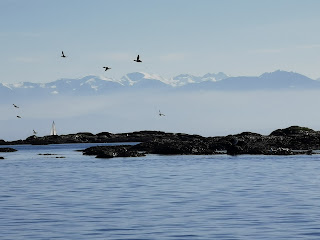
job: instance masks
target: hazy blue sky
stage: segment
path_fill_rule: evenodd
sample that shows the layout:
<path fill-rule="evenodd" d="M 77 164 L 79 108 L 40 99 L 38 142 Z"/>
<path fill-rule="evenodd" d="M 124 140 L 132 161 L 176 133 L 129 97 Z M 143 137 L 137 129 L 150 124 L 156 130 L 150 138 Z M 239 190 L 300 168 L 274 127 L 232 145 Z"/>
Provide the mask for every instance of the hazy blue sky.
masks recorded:
<path fill-rule="evenodd" d="M 16 109 L 5 100 L 0 101 L 0 139 L 9 140 L 25 139 L 33 134 L 33 128 L 38 132 L 38 136 L 49 135 L 53 119 L 59 135 L 81 132 L 89 132 L 96 133 L 107 131 L 115 133 L 145 130 L 157 130 L 169 132 L 179 132 L 193 134 L 199 134 L 203 136 L 223 136 L 240 133 L 246 131 L 256 132 L 262 134 L 270 134 L 274 129 L 284 128 L 294 125 L 304 126 L 316 130 L 320 130 L 320 112 L 315 110 L 320 100 L 319 91 L 278 91 L 274 92 L 266 91 L 254 91 L 250 92 L 209 92 L 167 93 L 169 94 L 141 92 L 137 94 L 133 92 L 100 96 L 80 97 L 61 97 L 52 99 L 34 100 L 26 100 L 19 103 L 20 108 Z M 166 116 L 158 117 L 159 108 Z M 15 118 L 17 114 L 22 115 L 22 119 Z"/>
<path fill-rule="evenodd" d="M 76 78 L 91 74 L 117 78 L 129 72 L 142 71 L 159 74 L 165 77 L 172 77 L 181 73 L 200 75 L 222 71 L 232 76 L 245 75 L 259 75 L 264 72 L 270 72 L 278 69 L 299 72 L 314 79 L 320 77 L 320 13 L 320 0 L 268 0 L 264 1 L 248 0 L 219 1 L 211 0 L 163 0 L 159 1 L 139 0 L 119 0 L 115 1 L 101 0 L 57 0 L 53 1 L 33 0 L 0 0 L 0 62 L 1 68 L 0 81 L 9 83 L 22 81 L 41 82 L 48 82 L 64 77 Z M 132 61 L 139 53 L 144 63 L 138 64 Z M 64 59 L 60 58 L 62 49 L 69 58 Z M 110 66 L 112 71 L 103 72 L 103 66 Z"/>

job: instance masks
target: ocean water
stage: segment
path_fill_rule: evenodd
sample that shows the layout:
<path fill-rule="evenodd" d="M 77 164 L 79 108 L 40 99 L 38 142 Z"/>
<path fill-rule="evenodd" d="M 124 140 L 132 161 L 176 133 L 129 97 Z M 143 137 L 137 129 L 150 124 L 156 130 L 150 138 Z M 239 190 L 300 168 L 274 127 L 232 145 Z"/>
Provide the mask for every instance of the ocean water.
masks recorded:
<path fill-rule="evenodd" d="M 66 144 L 42 146 L 14 146 L 19 152 L 9 153 L 0 153 L 5 159 L 0 161 L 0 240 L 39 239 L 108 239 L 144 240 L 157 239 L 161 240 L 172 239 L 190 240 L 197 239 L 249 240 L 274 239 L 320 239 L 320 155 L 302 156 L 251 156 L 247 155 L 234 157 L 225 155 L 203 156 L 170 156 L 150 155 L 146 157 L 132 158 L 97 159 L 93 156 L 85 156 L 74 150 L 87 148 L 90 144 Z M 48 153 L 58 155 L 37 155 Z"/>

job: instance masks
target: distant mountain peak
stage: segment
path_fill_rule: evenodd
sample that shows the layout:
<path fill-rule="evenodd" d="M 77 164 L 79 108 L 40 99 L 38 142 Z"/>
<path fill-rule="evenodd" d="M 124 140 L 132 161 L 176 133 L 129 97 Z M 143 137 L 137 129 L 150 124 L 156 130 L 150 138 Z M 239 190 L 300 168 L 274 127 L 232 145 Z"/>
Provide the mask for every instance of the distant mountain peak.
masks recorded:
<path fill-rule="evenodd" d="M 275 70 L 277 71 L 262 73 L 264 74 L 260 75 L 260 78 L 278 77 L 290 77 L 297 76 L 302 77 L 300 76 L 307 77 L 303 75 L 292 71 L 288 72 L 290 71 L 279 70 Z"/>
<path fill-rule="evenodd" d="M 214 81 L 214 82 L 222 80 L 227 78 L 229 77 L 231 77 L 222 72 L 217 72 L 219 73 L 209 73 L 205 74 L 202 78 L 202 81 Z"/>
<path fill-rule="evenodd" d="M 136 72 L 128 73 L 120 79 L 114 79 L 101 76 L 90 75 L 74 79 L 70 78 L 62 78 L 52 82 L 46 83 L 39 83 L 23 82 L 10 84 L 0 83 L 0 90 L 1 96 L 13 96 L 34 97 L 52 95 L 91 95 L 112 93 L 125 90 L 145 90 L 150 91 L 154 90 L 178 88 L 182 90 L 212 90 L 235 91 L 270 90 L 288 90 L 293 89 L 297 90 L 320 89 L 320 82 L 309 78 L 299 73 L 280 70 L 275 70 L 277 71 L 264 73 L 259 76 L 252 76 L 230 77 L 223 72 L 213 73 L 208 73 L 202 76 L 196 76 L 189 74 L 181 74 L 171 78 L 164 78 L 160 75 L 143 72 Z"/>
<path fill-rule="evenodd" d="M 152 74 L 144 72 L 131 72 L 133 73 L 129 73 L 122 77 L 119 82 L 124 85 L 127 86 L 132 86 L 142 81 L 147 80 L 151 80 L 158 81 L 162 82 L 166 84 L 170 84 L 170 80 L 167 80 L 156 74 Z"/>

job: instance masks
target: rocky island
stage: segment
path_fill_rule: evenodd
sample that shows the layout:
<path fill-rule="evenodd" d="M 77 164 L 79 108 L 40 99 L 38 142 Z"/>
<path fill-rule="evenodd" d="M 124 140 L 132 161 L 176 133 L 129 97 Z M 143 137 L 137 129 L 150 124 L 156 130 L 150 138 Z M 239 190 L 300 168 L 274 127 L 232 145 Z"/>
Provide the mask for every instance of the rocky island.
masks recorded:
<path fill-rule="evenodd" d="M 31 136 L 24 140 L 8 142 L 1 140 L 1 145 L 30 144 L 35 145 L 77 143 L 108 143 L 123 142 L 125 145 L 115 146 L 99 146 L 93 147 L 83 150 L 83 154 L 88 155 L 94 155 L 100 158 L 125 157 L 132 157 L 143 156 L 146 154 L 199 155 L 224 154 L 234 155 L 245 154 L 284 155 L 307 154 L 313 154 L 315 150 L 320 149 L 320 132 L 304 127 L 292 126 L 284 129 L 278 129 L 267 135 L 262 135 L 257 133 L 245 132 L 234 135 L 211 137 L 205 137 L 198 135 L 194 135 L 179 133 L 170 133 L 159 131 L 139 131 L 135 132 L 114 134 L 109 132 L 103 132 L 96 134 L 85 132 L 73 134 L 54 136 L 47 136 L 41 137 Z M 127 145 L 126 142 L 136 142 L 139 144 L 133 145 Z"/>

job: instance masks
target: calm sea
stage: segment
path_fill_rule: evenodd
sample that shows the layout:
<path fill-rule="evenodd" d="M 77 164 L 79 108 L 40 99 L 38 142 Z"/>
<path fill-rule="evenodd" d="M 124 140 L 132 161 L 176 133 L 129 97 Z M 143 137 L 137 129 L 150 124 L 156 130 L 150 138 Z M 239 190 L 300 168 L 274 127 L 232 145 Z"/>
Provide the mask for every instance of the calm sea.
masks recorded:
<path fill-rule="evenodd" d="M 168 156 L 150 155 L 146 157 L 136 158 L 97 159 L 92 156 L 85 156 L 74 150 L 87 148 L 90 144 L 67 144 L 63 145 L 33 146 L 14 146 L 19 152 L 9 153 L 0 153 L 6 160 L 0 160 L 0 240 L 51 239 L 107 239 L 145 240 L 190 239 L 256 240 L 267 239 L 320 239 L 320 155 L 304 156 L 241 156 L 233 157 L 225 155 L 205 156 Z M 37 155 L 49 153 L 58 155 Z"/>

